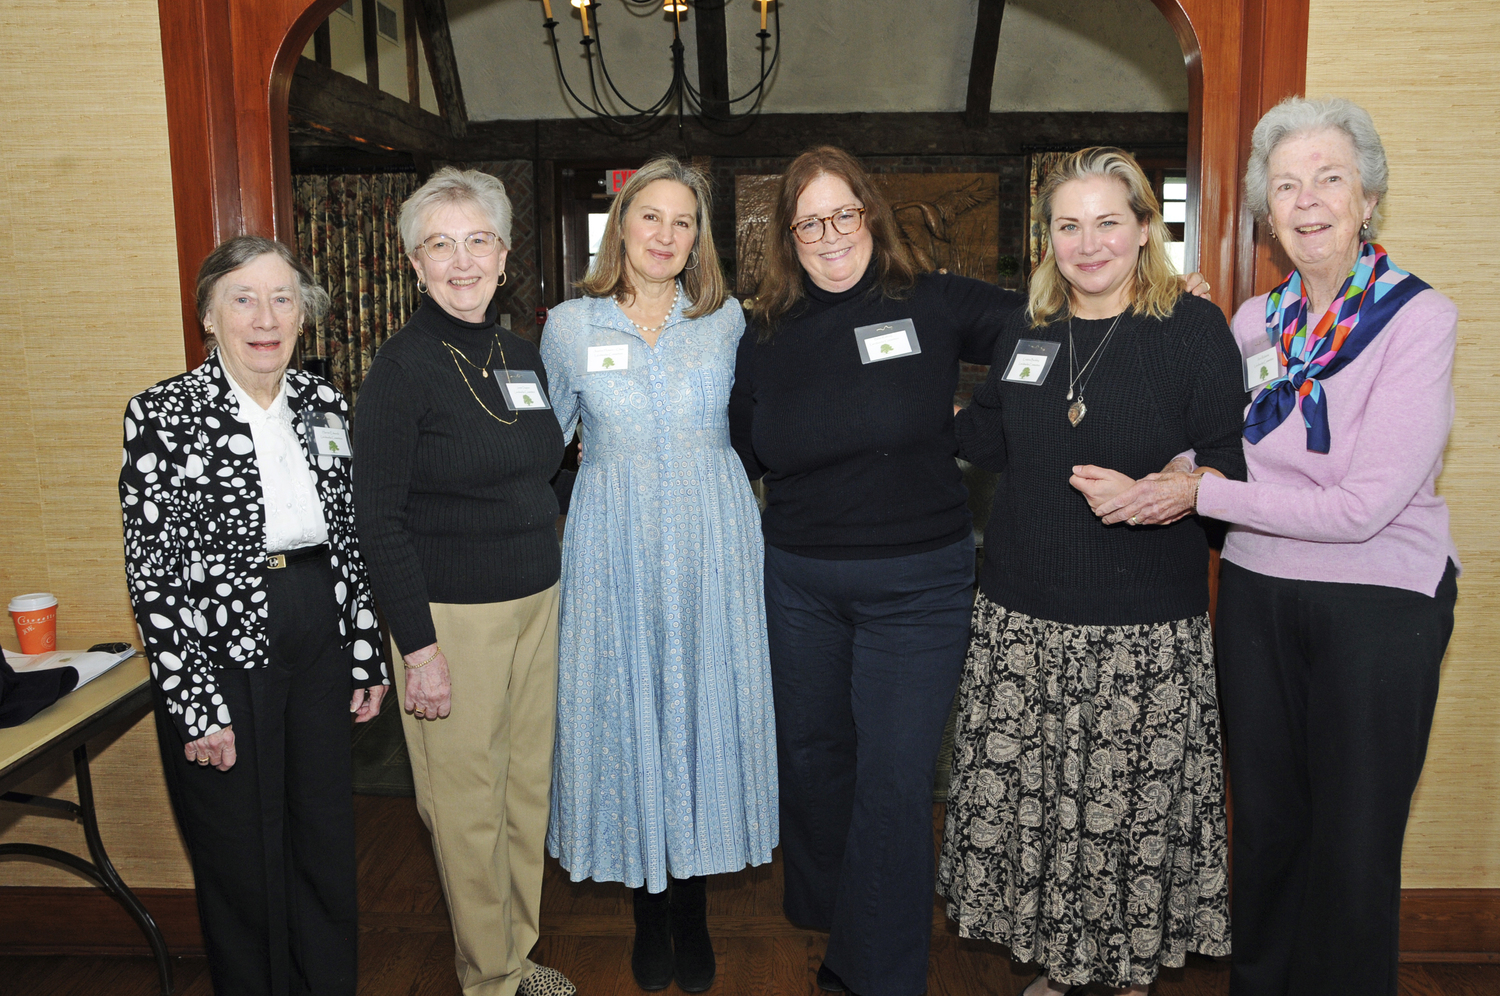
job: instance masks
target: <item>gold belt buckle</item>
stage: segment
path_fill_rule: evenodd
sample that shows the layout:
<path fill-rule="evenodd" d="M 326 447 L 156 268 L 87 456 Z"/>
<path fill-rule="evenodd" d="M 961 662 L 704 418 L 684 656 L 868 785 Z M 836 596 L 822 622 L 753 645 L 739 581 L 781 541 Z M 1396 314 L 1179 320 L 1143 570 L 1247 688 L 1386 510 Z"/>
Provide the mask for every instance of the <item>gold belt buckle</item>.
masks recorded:
<path fill-rule="evenodd" d="M 282 569 L 287 566 L 287 562 L 285 554 L 276 554 L 268 557 L 267 562 L 268 569 Z"/>

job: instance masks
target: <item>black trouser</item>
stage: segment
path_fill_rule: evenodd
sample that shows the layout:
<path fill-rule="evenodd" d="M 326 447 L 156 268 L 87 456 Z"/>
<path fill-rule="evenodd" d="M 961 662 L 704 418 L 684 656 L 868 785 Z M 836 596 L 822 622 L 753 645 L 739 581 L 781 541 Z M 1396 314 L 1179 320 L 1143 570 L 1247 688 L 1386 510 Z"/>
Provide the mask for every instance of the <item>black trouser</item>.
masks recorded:
<path fill-rule="evenodd" d="M 1457 571 L 1451 563 L 1434 597 L 1387 586 L 1286 580 L 1254 573 L 1225 561 L 1222 568 L 1217 619 L 1218 658 L 1233 803 L 1232 860 L 1233 864 L 1231 996 L 1294 996 L 1298 994 L 1396 996 L 1401 853 L 1410 800 L 1422 769 L 1438 690 L 1441 663 L 1453 626 Z"/>
<path fill-rule="evenodd" d="M 794 923 L 831 931 L 825 962 L 862 996 L 915 996 L 925 990 L 934 896 L 933 787 L 936 757 L 963 664 L 973 600 L 974 542 L 966 539 L 938 550 L 909 556 L 871 560 L 818 560 L 767 547 L 765 566 L 768 629 L 778 741 L 785 913 Z"/>
<path fill-rule="evenodd" d="M 168 788 L 192 861 L 201 923 L 216 996 L 354 996 L 356 975 L 357 923 L 350 733 L 351 659 L 342 645 L 332 570 L 326 561 L 316 559 L 267 572 L 269 664 L 265 668 L 218 670 L 218 685 L 230 710 L 238 760 L 228 772 L 186 761 L 183 741 L 157 695 L 156 721 Z"/>

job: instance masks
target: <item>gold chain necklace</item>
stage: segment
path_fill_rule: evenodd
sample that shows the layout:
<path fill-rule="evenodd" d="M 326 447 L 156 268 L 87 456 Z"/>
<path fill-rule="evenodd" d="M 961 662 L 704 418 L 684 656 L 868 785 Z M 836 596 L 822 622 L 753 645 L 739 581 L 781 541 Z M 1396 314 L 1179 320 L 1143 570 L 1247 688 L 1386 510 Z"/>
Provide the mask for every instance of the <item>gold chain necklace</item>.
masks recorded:
<path fill-rule="evenodd" d="M 492 359 L 497 345 L 500 349 L 503 369 L 508 373 L 508 365 L 505 359 L 503 348 L 497 333 L 493 336 L 489 353 L 483 366 L 474 363 L 461 350 L 444 340 L 440 340 L 448 349 L 455 365 L 471 395 L 484 411 L 497 421 L 506 425 L 513 425 L 517 420 L 505 420 L 497 415 L 479 398 L 459 361 L 460 359 L 480 370 L 484 377 L 489 378 L 488 364 Z"/>

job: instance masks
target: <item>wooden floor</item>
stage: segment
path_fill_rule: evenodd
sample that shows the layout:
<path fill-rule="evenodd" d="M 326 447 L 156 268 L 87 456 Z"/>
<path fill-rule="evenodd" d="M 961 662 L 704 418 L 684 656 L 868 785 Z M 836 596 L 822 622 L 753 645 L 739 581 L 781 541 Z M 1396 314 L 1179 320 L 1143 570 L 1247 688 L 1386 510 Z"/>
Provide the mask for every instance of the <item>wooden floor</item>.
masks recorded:
<path fill-rule="evenodd" d="M 453 944 L 427 838 L 411 799 L 358 796 L 357 805 L 361 923 L 360 996 L 460 996 L 453 967 Z M 813 981 L 827 935 L 795 928 L 780 915 L 780 860 L 769 866 L 711 880 L 709 896 L 710 926 L 720 967 L 712 996 L 821 996 Z M 638 996 L 630 975 L 629 952 L 633 929 L 628 891 L 621 886 L 570 882 L 555 862 L 549 861 L 542 906 L 542 939 L 533 955 L 538 962 L 559 968 L 576 983 L 582 996 Z M 154 963 L 145 958 L 0 957 L 0 996 L 151 996 L 157 992 Z M 928 982 L 929 996 L 1013 996 L 1031 979 L 1033 970 L 1011 964 L 999 947 L 959 939 L 935 903 L 933 943 Z M 1402 996 L 1493 996 L 1500 993 L 1500 965 L 1403 964 L 1400 977 Z M 1229 989 L 1226 964 L 1192 956 L 1186 968 L 1163 971 L 1152 991 L 1157 996 L 1224 996 Z M 203 958 L 176 960 L 177 992 L 185 996 L 210 996 L 212 989 Z M 679 996 L 675 985 L 662 996 Z"/>

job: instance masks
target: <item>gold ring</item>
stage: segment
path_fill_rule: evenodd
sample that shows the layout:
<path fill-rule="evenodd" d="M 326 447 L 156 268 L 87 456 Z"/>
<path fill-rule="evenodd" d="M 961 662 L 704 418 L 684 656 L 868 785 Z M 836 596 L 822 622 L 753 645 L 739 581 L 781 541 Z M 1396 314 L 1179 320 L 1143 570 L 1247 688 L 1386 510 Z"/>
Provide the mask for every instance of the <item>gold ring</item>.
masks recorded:
<path fill-rule="evenodd" d="M 210 759 L 206 757 L 201 757 L 197 759 L 197 763 L 201 766 L 208 766 Z"/>
<path fill-rule="evenodd" d="M 418 709 L 414 709 L 413 712 L 414 716 L 418 718 L 424 718 L 425 714 L 424 710 Z"/>
<path fill-rule="evenodd" d="M 1129 520 L 1130 524 L 1135 525 L 1139 524 L 1137 520 L 1136 516 L 1132 515 Z"/>

